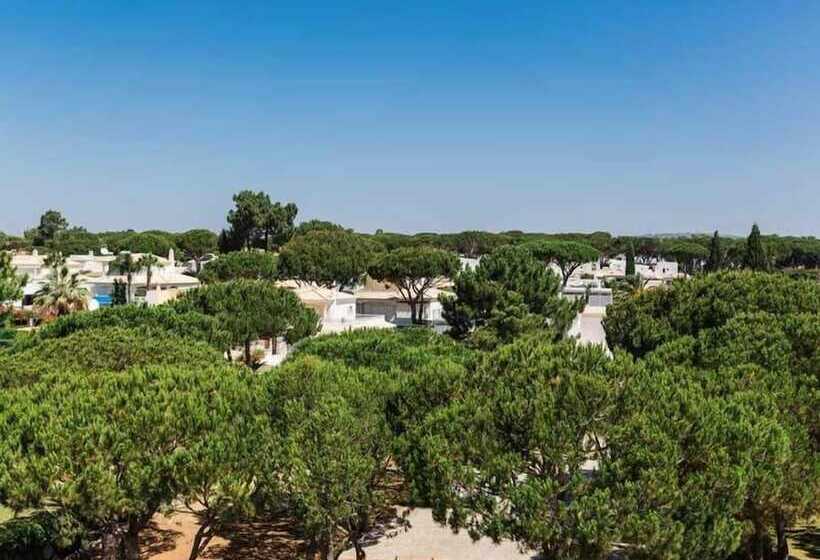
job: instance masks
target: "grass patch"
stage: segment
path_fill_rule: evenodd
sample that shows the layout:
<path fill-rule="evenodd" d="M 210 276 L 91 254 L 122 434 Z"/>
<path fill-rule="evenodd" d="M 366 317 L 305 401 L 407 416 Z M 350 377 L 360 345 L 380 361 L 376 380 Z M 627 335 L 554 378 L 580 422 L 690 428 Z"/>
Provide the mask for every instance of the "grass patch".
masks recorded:
<path fill-rule="evenodd" d="M 0 523 L 2 523 L 9 519 L 13 517 L 13 511 L 5 507 L 1 506 L 0 507 Z"/>

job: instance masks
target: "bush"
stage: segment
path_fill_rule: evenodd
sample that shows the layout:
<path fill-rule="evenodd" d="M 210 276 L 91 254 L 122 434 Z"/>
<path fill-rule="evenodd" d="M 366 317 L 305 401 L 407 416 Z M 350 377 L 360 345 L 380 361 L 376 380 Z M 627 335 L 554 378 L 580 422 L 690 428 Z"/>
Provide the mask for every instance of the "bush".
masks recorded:
<path fill-rule="evenodd" d="M 445 358 L 464 365 L 471 363 L 475 358 L 475 353 L 454 341 L 427 328 L 409 328 L 392 330 L 363 330 L 316 337 L 302 342 L 298 347 L 298 354 L 311 354 L 329 360 L 339 361 L 350 367 L 367 367 L 387 371 L 393 370 L 412 371 L 420 369 L 424 366 L 438 363 Z"/>
<path fill-rule="evenodd" d="M 80 371 L 85 372 L 120 371 L 141 365 L 170 364 L 202 365 L 206 366 L 223 362 L 222 354 L 205 343 L 147 328 L 128 329 L 123 327 L 107 327 L 82 330 L 65 337 L 41 340 L 23 349 L 14 346 L 6 354 L 0 354 L 0 388 L 31 384 L 50 372 Z"/>
<path fill-rule="evenodd" d="M 729 271 L 677 281 L 668 287 L 643 291 L 634 297 L 625 298 L 608 307 L 604 327 L 609 347 L 623 349 L 637 357 L 643 356 L 666 342 L 685 335 L 697 336 L 702 330 L 721 326 L 738 313 L 761 311 L 778 315 L 820 312 L 820 284 L 811 281 L 795 280 L 781 274 Z"/>
<path fill-rule="evenodd" d="M 84 536 L 84 532 L 77 522 L 67 514 L 60 514 L 44 511 L 40 511 L 30 516 L 12 519 L 0 524 L 0 560 L 48 560 L 64 557 L 79 550 Z"/>
<path fill-rule="evenodd" d="M 205 264 L 199 275 L 199 279 L 204 283 L 224 282 L 239 279 L 249 279 L 275 281 L 278 277 L 278 258 L 275 254 L 252 251 L 239 251 L 222 255 L 218 258 Z"/>
<path fill-rule="evenodd" d="M 82 330 L 105 327 L 120 327 L 133 328 L 144 327 L 157 331 L 165 331 L 175 335 L 203 341 L 220 350 L 224 350 L 227 346 L 228 336 L 215 318 L 192 311 L 181 312 L 167 305 L 152 307 L 133 305 L 123 305 L 76 313 L 60 317 L 56 320 L 38 329 L 34 335 L 27 337 L 19 337 L 15 348 L 26 348 L 42 340 L 61 338 Z"/>

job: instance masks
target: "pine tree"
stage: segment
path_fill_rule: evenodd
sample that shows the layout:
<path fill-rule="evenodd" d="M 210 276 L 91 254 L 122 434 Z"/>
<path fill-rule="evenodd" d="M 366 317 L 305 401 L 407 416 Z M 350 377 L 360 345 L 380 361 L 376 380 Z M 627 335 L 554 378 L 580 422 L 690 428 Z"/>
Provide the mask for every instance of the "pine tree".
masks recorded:
<path fill-rule="evenodd" d="M 626 257 L 626 265 L 625 274 L 628 278 L 635 275 L 635 254 L 634 245 L 630 242 L 627 248 Z"/>
<path fill-rule="evenodd" d="M 754 270 L 767 270 L 769 266 L 768 260 L 764 249 L 762 243 L 760 231 L 757 224 L 753 224 L 751 232 L 747 239 L 747 244 L 744 262 L 744 267 Z"/>
<path fill-rule="evenodd" d="M 719 232 L 716 230 L 711 240 L 709 256 L 707 263 L 707 270 L 710 272 L 715 272 L 721 269 L 723 264 L 723 255 L 722 253 Z"/>

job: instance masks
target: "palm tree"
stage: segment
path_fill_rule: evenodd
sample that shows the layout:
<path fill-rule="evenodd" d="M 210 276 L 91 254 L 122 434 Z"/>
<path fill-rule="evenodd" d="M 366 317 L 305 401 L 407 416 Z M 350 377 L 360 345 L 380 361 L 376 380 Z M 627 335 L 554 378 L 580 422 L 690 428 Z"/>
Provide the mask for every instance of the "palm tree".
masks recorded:
<path fill-rule="evenodd" d="M 633 275 L 619 278 L 614 278 L 607 280 L 605 285 L 612 290 L 614 299 L 618 300 L 637 295 L 645 289 L 648 283 L 649 279 L 642 276 L 638 273 Z"/>
<path fill-rule="evenodd" d="M 121 253 L 115 263 L 115 268 L 122 274 L 126 276 L 127 290 L 126 299 L 127 303 L 131 303 L 132 293 L 133 275 L 141 269 L 140 265 L 135 261 L 130 253 Z"/>
<path fill-rule="evenodd" d="M 151 287 L 151 282 L 153 271 L 153 267 L 159 263 L 158 257 L 152 254 L 147 254 L 142 256 L 137 263 L 137 265 L 140 270 L 144 269 L 146 272 L 146 293 L 150 291 Z"/>
<path fill-rule="evenodd" d="M 80 284 L 79 273 L 70 273 L 67 266 L 61 264 L 52 269 L 46 282 L 35 295 L 34 304 L 45 314 L 51 316 L 59 316 L 68 314 L 72 312 L 87 309 L 89 290 Z"/>

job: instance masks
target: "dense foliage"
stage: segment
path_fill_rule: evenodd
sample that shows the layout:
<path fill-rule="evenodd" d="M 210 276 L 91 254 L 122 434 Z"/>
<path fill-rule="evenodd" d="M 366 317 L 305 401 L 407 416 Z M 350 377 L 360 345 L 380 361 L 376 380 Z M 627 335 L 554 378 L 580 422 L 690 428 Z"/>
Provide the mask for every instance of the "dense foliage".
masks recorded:
<path fill-rule="evenodd" d="M 146 325 L 142 328 L 134 327 L 111 326 L 82 329 L 62 337 L 38 339 L 34 342 L 21 340 L 0 355 L 0 388 L 33 383 L 49 374 L 70 371 L 83 372 L 120 371 L 136 366 L 152 364 L 174 364 L 181 363 L 199 367 L 223 362 L 222 354 L 206 343 L 154 329 Z"/>
<path fill-rule="evenodd" d="M 282 276 L 289 279 L 331 287 L 349 286 L 354 285 L 362 278 L 378 255 L 378 245 L 358 234 L 336 229 L 319 229 L 292 238 L 280 251 L 280 263 Z"/>
<path fill-rule="evenodd" d="M 298 212 L 296 205 L 292 203 L 282 204 L 278 202 L 273 203 L 267 193 L 244 190 L 233 196 L 234 208 L 228 212 L 227 220 L 229 224 L 229 229 L 222 232 L 219 242 L 222 252 L 233 250 L 259 248 L 266 250 L 271 250 L 284 244 L 293 235 L 294 221 Z"/>
<path fill-rule="evenodd" d="M 280 492 L 291 506 L 291 512 L 300 522 L 308 542 L 308 551 L 319 552 L 321 558 L 336 558 L 338 553 L 352 545 L 360 556 L 366 538 L 378 520 L 386 516 L 395 496 L 391 490 L 393 445 L 386 411 L 393 389 L 389 378 L 379 371 L 361 368 L 353 368 L 305 355 L 291 361 L 266 376 L 268 400 L 272 410 L 279 414 L 273 420 L 282 438 L 282 468 L 278 475 Z"/>
<path fill-rule="evenodd" d="M 245 365 L 254 366 L 251 350 L 252 342 L 262 338 L 276 339 L 284 336 L 289 343 L 294 343 L 318 331 L 318 317 L 312 309 L 305 307 L 294 293 L 263 280 L 247 280 L 243 279 L 213 284 L 187 291 L 171 305 L 179 312 L 195 311 L 215 318 L 221 327 L 228 333 L 231 346 L 243 346 Z"/>
<path fill-rule="evenodd" d="M 596 558 L 606 556 L 618 533 L 614 500 L 607 489 L 597 487 L 589 476 L 590 463 L 602 458 L 604 440 L 611 401 L 610 361 L 598 347 L 578 347 L 572 343 L 544 344 L 534 337 L 526 337 L 485 357 L 461 397 L 427 417 L 423 444 L 428 457 L 427 472 L 414 473 L 419 480 L 433 479 L 435 516 L 455 528 L 466 527 L 473 536 L 485 535 L 496 539 L 512 539 L 541 553 L 544 558 Z"/>
<path fill-rule="evenodd" d="M 583 264 L 597 260 L 600 252 L 592 246 L 582 242 L 574 241 L 546 240 L 548 241 L 535 241 L 524 244 L 526 248 L 537 258 L 548 264 L 553 263 L 560 268 L 563 281 L 562 285 L 566 286 L 569 278 L 576 269 Z"/>
<path fill-rule="evenodd" d="M 107 560 L 135 559 L 140 534 L 157 511 L 184 509 L 200 521 L 190 555 L 194 559 L 228 523 L 282 511 L 295 521 L 310 557 L 332 558 L 349 546 L 363 559 L 367 540 L 394 521 L 394 504 L 432 505 L 437 519 L 475 536 L 512 540 L 548 559 L 604 558 L 617 546 L 619 557 L 635 559 L 786 560 L 788 528 L 817 514 L 820 501 L 820 286 L 807 270 L 796 271 L 812 279 L 746 270 L 817 266 L 817 239 L 764 236 L 755 227 L 748 239 L 713 236 L 615 238 L 606 233 L 545 235 L 520 232 L 405 235 L 381 232 L 367 237 L 323 221 L 306 222 L 293 239 L 295 206 L 272 203 L 267 195 L 246 191 L 238 195 L 222 244 L 282 250 L 281 262 L 270 250 L 223 254 L 200 272 L 207 285 L 187 293 L 172 305 L 149 308 L 128 305 L 60 317 L 31 334 L 19 333 L 0 354 L 0 505 L 33 515 L 0 525 L 0 545 L 24 558 L 43 545 L 70 551 L 100 542 Z M 288 277 L 328 285 L 350 284 L 364 271 L 401 289 L 417 321 L 428 292 L 452 279 L 454 296 L 441 298 L 452 336 L 421 328 L 363 331 L 316 337 L 317 318 L 293 293 L 276 286 L 279 262 Z M 562 337 L 579 306 L 558 297 L 562 283 L 581 262 L 625 254 L 631 267 L 658 258 L 675 258 L 694 277 L 647 290 L 637 274 L 623 279 L 603 325 L 613 356 Z M 213 249 L 214 235 L 196 229 L 180 236 L 163 232 L 106 232 L 97 238 L 110 248 L 160 240 L 197 259 Z M 224 354 L 240 344 L 250 365 L 249 343 L 264 337 L 282 337 L 297 345 L 282 366 L 258 372 L 224 362 Z M 94 241 L 53 211 L 21 243 L 41 243 L 53 250 Z M 6 299 L 19 297 L 20 282 L 7 272 L 0 277 Z M 460 270 L 456 254 L 483 259 L 473 268 Z M 562 280 L 545 268 L 545 260 L 562 267 Z M 122 258 L 132 274 L 146 265 Z"/>
<path fill-rule="evenodd" d="M 216 234 L 206 229 L 195 229 L 182 233 L 177 238 L 177 244 L 182 251 L 185 258 L 193 260 L 195 264 L 195 271 L 198 275 L 201 270 L 202 259 L 207 255 L 216 252 L 218 239 Z"/>
<path fill-rule="evenodd" d="M 134 233 L 115 241 L 108 249 L 116 252 L 127 251 L 133 253 L 149 253 L 166 257 L 171 249 L 177 249 L 173 235 L 162 232 L 144 232 L 142 233 Z"/>
<path fill-rule="evenodd" d="M 486 348 L 494 347 L 498 344 L 510 342 L 524 333 L 541 330 L 547 338 L 561 339 L 584 304 L 583 300 L 574 301 L 561 297 L 561 280 L 525 247 L 506 246 L 484 257 L 474 269 L 464 269 L 454 279 L 453 295 L 444 295 L 440 298 L 443 308 L 443 314 L 450 327 L 449 334 L 458 339 L 469 339 L 475 345 Z"/>
<path fill-rule="evenodd" d="M 674 282 L 668 289 L 643 290 L 635 297 L 621 300 L 608 307 L 604 327 L 610 347 L 624 349 L 639 358 L 662 344 L 684 335 L 696 335 L 703 329 L 720 326 L 733 316 L 742 312 L 763 311 L 779 315 L 785 315 L 804 312 L 813 313 L 820 311 L 820 283 L 804 280 L 796 280 L 784 275 L 731 271 L 727 271 Z"/>
<path fill-rule="evenodd" d="M 278 255 L 270 253 L 255 251 L 237 251 L 222 255 L 218 258 L 207 263 L 202 269 L 198 276 L 201 282 L 206 284 L 241 279 L 261 280 L 274 281 L 279 277 Z"/>
<path fill-rule="evenodd" d="M 453 278 L 460 266 L 457 256 L 449 251 L 428 247 L 408 247 L 394 250 L 383 255 L 369 268 L 369 273 L 372 278 L 393 284 L 402 296 L 402 301 L 410 307 L 412 324 L 422 324 L 422 312 L 425 298 L 429 291 L 445 278 Z"/>
<path fill-rule="evenodd" d="M 14 349 L 25 349 L 42 340 L 65 337 L 79 331 L 108 327 L 141 328 L 202 341 L 219 350 L 224 350 L 229 343 L 229 335 L 216 318 L 191 310 L 179 310 L 167 305 L 151 307 L 134 305 L 123 305 L 106 308 L 102 308 L 91 312 L 81 312 L 63 316 L 38 328 L 32 335 L 18 338 Z"/>
<path fill-rule="evenodd" d="M 139 558 L 139 536 L 155 512 L 179 499 L 192 499 L 205 490 L 196 482 L 215 479 L 222 471 L 213 472 L 207 457 L 219 456 L 229 476 L 214 482 L 227 499 L 233 499 L 233 482 L 248 466 L 249 453 L 232 453 L 227 446 L 259 441 L 257 426 L 262 426 L 248 378 L 228 365 L 210 368 L 154 365 L 117 372 L 102 371 L 92 374 L 67 370 L 47 375 L 33 384 L 5 390 L 0 397 L 0 456 L 5 464 L 15 466 L 0 473 L 0 497 L 17 509 L 48 506 L 68 512 L 84 526 L 102 535 L 104 558 L 118 558 L 122 549 L 127 560 Z M 231 462 L 237 455 L 243 460 Z"/>
<path fill-rule="evenodd" d="M 22 289 L 26 281 L 26 277 L 18 275 L 16 269 L 12 266 L 10 254 L 0 250 L 0 323 L 2 323 L 3 315 L 5 311 L 5 305 L 22 297 L 23 293 Z"/>

